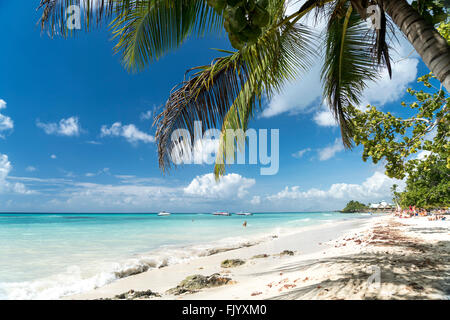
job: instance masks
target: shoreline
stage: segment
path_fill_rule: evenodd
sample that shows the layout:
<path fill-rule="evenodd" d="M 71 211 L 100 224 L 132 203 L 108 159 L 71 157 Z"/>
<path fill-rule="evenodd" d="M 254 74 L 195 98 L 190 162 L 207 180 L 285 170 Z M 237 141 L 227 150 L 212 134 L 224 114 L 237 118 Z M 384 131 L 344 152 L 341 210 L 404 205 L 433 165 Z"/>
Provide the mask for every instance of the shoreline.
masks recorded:
<path fill-rule="evenodd" d="M 55 260 L 57 267 L 50 273 L 45 264 L 41 263 L 42 268 L 32 272 L 47 272 L 42 275 L 26 280 L 14 280 L 0 282 L 0 299 L 42 299 L 46 300 L 61 299 L 90 292 L 98 288 L 102 288 L 122 279 L 134 276 L 152 270 L 161 270 L 177 264 L 187 265 L 190 261 L 205 257 L 252 247 L 266 243 L 274 244 L 273 240 L 312 230 L 318 230 L 342 224 L 363 223 L 372 217 L 368 214 L 361 214 L 345 216 L 322 213 L 317 215 L 305 214 L 297 214 L 280 218 L 272 213 L 268 215 L 268 219 L 261 219 L 257 216 L 248 220 L 249 224 L 245 229 L 241 224 L 245 219 L 224 219 L 201 215 L 193 217 L 200 224 L 191 224 L 191 217 L 177 222 L 159 218 L 149 220 L 153 225 L 165 221 L 176 230 L 179 224 L 188 221 L 188 228 L 174 232 L 167 237 L 172 240 L 187 239 L 183 242 L 178 241 L 163 241 L 166 235 L 157 230 L 158 237 L 147 236 L 154 228 L 143 233 L 141 227 L 136 228 L 132 222 L 127 229 L 131 230 L 122 242 L 120 237 L 114 241 L 118 246 L 111 246 L 112 251 L 90 250 L 85 257 L 80 247 L 91 245 L 85 239 L 96 237 L 87 236 L 85 231 L 84 242 L 75 245 L 69 241 L 69 247 L 55 245 L 55 250 L 62 248 L 68 253 L 69 260 Z M 291 247 L 296 242 L 295 238 L 291 241 L 286 241 L 288 246 L 279 248 L 281 251 Z M 68 228 L 68 240 L 72 239 L 74 227 Z M 105 230 L 102 220 L 97 220 L 93 228 L 98 225 Z M 83 260 L 70 260 L 76 254 L 82 255 Z M 132 240 L 144 238 L 151 239 L 144 242 Z M 93 221 L 82 219 L 80 227 L 86 226 L 85 221 Z M 50 263 L 51 254 L 43 257 Z M 61 218 L 50 215 L 51 220 Z M 23 252 L 19 245 L 16 252 Z M 52 234 L 48 239 L 54 239 L 56 235 Z M 65 219 L 60 222 L 67 226 Z M 225 223 L 215 223 L 216 219 Z M 163 244 L 155 246 L 155 242 Z M 309 250 L 309 243 L 305 248 Z M 323 231 L 317 231 L 320 235 Z M 140 250 L 136 249 L 140 244 Z"/>
<path fill-rule="evenodd" d="M 105 286 L 85 293 L 65 297 L 62 299 L 113 299 L 122 294 L 121 298 L 133 298 L 134 293 L 144 291 L 152 295 L 142 296 L 137 299 L 218 300 L 259 299 L 450 299 L 450 221 L 428 221 L 424 218 L 401 219 L 390 216 L 375 216 L 365 220 L 351 220 L 311 227 L 294 234 L 284 235 L 270 241 L 251 246 L 197 258 L 187 262 L 151 270 L 135 275 L 117 280 Z M 225 285 L 197 290 L 193 293 L 185 293 L 178 295 L 166 291 L 177 286 L 186 278 L 197 274 L 205 276 L 217 275 L 219 280 L 228 279 Z M 223 268 L 220 263 L 227 259 L 242 259 L 245 264 L 232 268 Z M 375 270 L 379 270 L 380 279 L 379 286 L 376 281 L 369 285 L 368 280 Z M 285 250 L 292 250 L 295 254 L 279 254 Z M 253 256 L 263 254 L 268 256 L 257 258 Z"/>
<path fill-rule="evenodd" d="M 267 235 L 264 240 L 256 241 L 248 240 L 249 245 L 242 245 L 237 248 L 232 247 L 224 248 L 216 247 L 205 252 L 210 252 L 176 264 L 170 264 L 161 268 L 153 268 L 143 272 L 118 279 L 99 288 L 82 293 L 62 297 L 62 299 L 91 299 L 112 298 L 116 295 L 121 294 L 130 290 L 141 291 L 150 290 L 158 292 L 163 292 L 175 286 L 188 276 L 195 274 L 209 275 L 216 273 L 230 274 L 239 271 L 235 276 L 239 279 L 246 278 L 245 269 L 266 269 L 277 265 L 280 261 L 278 254 L 285 250 L 294 251 L 294 257 L 309 255 L 323 248 L 323 244 L 342 235 L 351 230 L 360 229 L 379 216 L 368 216 L 364 218 L 343 220 L 302 227 L 291 232 L 280 235 Z M 226 269 L 220 267 L 220 263 L 225 259 L 246 259 L 246 263 L 242 267 Z M 270 256 L 263 259 L 251 259 L 254 255 L 266 254 Z M 162 299 L 181 298 L 178 296 L 167 297 L 163 295 Z M 187 295 L 187 299 L 195 299 L 194 295 Z M 232 282 L 240 281 L 233 278 Z M 281 259 L 287 260 L 291 256 Z M 242 275 L 240 271 L 245 271 Z"/>

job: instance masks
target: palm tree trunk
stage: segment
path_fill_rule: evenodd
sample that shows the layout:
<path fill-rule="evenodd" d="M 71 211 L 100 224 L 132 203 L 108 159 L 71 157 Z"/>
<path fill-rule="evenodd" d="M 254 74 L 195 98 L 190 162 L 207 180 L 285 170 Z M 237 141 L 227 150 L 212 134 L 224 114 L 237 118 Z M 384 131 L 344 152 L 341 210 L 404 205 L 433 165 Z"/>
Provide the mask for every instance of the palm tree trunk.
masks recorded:
<path fill-rule="evenodd" d="M 447 42 L 436 30 L 433 26 L 429 23 L 415 10 L 408 4 L 406 0 L 381 0 L 383 9 L 392 19 L 397 26 L 398 26 L 421 57 L 423 61 L 444 86 L 450 93 L 450 47 Z"/>

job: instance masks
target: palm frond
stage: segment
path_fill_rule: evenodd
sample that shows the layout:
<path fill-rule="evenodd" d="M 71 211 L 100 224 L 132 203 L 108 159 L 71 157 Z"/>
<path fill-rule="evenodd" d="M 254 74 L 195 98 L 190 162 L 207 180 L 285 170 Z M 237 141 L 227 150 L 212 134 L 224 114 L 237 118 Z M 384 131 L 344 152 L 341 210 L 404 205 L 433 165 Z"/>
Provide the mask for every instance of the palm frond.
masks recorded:
<path fill-rule="evenodd" d="M 183 82 L 172 91 L 164 107 L 164 110 L 155 119 L 155 123 L 157 128 L 155 137 L 158 145 L 159 166 L 164 171 L 171 167 L 172 160 L 170 156 L 172 148 L 176 147 L 171 139 L 174 131 L 178 129 L 184 129 L 188 130 L 193 140 L 194 136 L 194 122 L 198 120 L 208 128 L 218 127 L 225 116 L 228 108 L 233 102 L 246 78 L 248 77 L 248 71 L 244 63 L 243 64 L 238 52 L 227 56 L 215 59 L 210 65 L 193 68 L 187 72 L 187 76 L 191 75 L 191 78 Z"/>
<path fill-rule="evenodd" d="M 234 130 L 241 129 L 243 133 L 247 130 L 249 121 L 253 116 L 263 96 L 269 99 L 275 93 L 281 91 L 286 81 L 295 79 L 299 73 L 306 71 L 311 64 L 314 53 L 315 44 L 312 38 L 313 33 L 304 26 L 299 24 L 283 26 L 277 33 L 262 39 L 257 45 L 242 53 L 246 62 L 250 61 L 249 65 L 251 70 L 250 77 L 246 82 L 231 106 L 223 120 L 220 141 L 214 171 L 216 179 L 225 173 L 225 166 L 228 157 L 234 158 L 234 152 L 245 152 L 245 137 L 238 137 L 233 133 L 230 137 L 227 133 L 229 129 Z M 234 148 L 236 142 L 237 148 Z"/>
<path fill-rule="evenodd" d="M 389 48 L 387 44 L 386 37 L 388 21 L 385 12 L 381 3 L 380 3 L 379 7 L 381 18 L 380 24 L 380 28 L 375 30 L 376 35 L 376 39 L 374 48 L 377 58 L 377 64 L 384 64 L 387 68 L 390 78 L 392 78 L 392 69 L 390 61 Z"/>
<path fill-rule="evenodd" d="M 239 51 L 224 57 L 214 60 L 210 66 L 205 66 L 194 69 L 195 73 L 179 87 L 172 92 L 162 112 L 154 121 L 157 125 L 156 138 L 158 142 L 159 165 L 163 171 L 171 167 L 170 151 L 174 146 L 170 136 L 176 129 L 183 128 L 188 130 L 193 138 L 195 120 L 202 121 L 204 130 L 211 128 L 233 129 L 246 128 L 249 120 L 261 103 L 263 95 L 269 97 L 280 90 L 287 79 L 294 79 L 300 71 L 307 69 L 311 63 L 311 58 L 314 54 L 314 39 L 311 32 L 303 25 L 285 25 L 281 28 L 268 28 L 261 38 L 254 44 L 246 46 Z M 224 149 L 226 137 L 223 133 L 221 140 L 221 150 L 218 154 L 216 172 L 223 173 L 225 168 L 221 164 L 220 156 L 226 157 L 228 152 Z M 274 26 L 278 21 L 273 21 Z"/>
<path fill-rule="evenodd" d="M 159 59 L 163 55 L 168 51 L 179 46 L 193 33 L 202 36 L 206 30 L 211 31 L 220 32 L 223 26 L 222 17 L 216 13 L 204 0 L 154 0 L 143 2 L 120 13 L 111 24 L 114 36 L 118 41 L 115 47 L 115 52 L 121 52 L 122 56 L 122 60 L 127 69 L 134 71 L 145 67 L 145 65 Z"/>
<path fill-rule="evenodd" d="M 375 2 L 371 3 L 367 0 L 350 0 L 351 4 L 354 10 L 356 10 L 360 17 L 364 20 L 368 18 L 368 7 L 370 4 L 377 4 L 380 15 L 379 28 L 373 30 L 374 35 L 372 49 L 379 65 L 385 65 L 388 71 L 390 77 L 392 77 L 392 69 L 390 61 L 389 47 L 387 43 L 387 32 L 393 30 L 393 27 L 391 23 L 387 18 L 384 10 L 382 0 L 376 0 Z"/>
<path fill-rule="evenodd" d="M 75 30 L 69 30 L 66 25 L 67 11 L 73 5 L 83 8 L 82 13 L 82 28 L 88 32 L 92 27 L 97 26 L 105 19 L 116 13 L 118 13 L 126 8 L 130 4 L 131 0 L 41 0 L 37 10 L 42 10 L 42 14 L 39 22 L 42 31 L 47 30 L 50 36 L 59 35 L 66 37 L 75 34 Z"/>
<path fill-rule="evenodd" d="M 75 35 L 77 30 L 69 30 L 66 25 L 67 16 L 66 12 L 69 7 L 73 5 L 81 6 L 82 20 L 82 29 L 88 31 L 95 26 L 99 26 L 104 22 L 109 23 L 118 42 L 115 48 L 117 52 L 122 52 L 123 62 L 126 67 L 133 70 L 142 69 L 146 64 L 158 59 L 168 51 L 179 46 L 192 34 L 202 36 L 207 31 L 220 31 L 222 27 L 222 17 L 215 12 L 204 0 L 41 0 L 39 8 L 43 11 L 40 21 L 41 29 L 46 30 L 52 36 L 58 34 L 64 37 Z"/>
<path fill-rule="evenodd" d="M 370 49 L 372 44 L 371 40 L 367 36 L 367 28 L 365 23 L 357 12 L 354 11 L 352 6 L 345 3 L 338 3 L 335 10 L 340 10 L 345 9 L 345 16 L 335 15 L 330 19 L 326 36 L 326 45 L 324 65 L 322 71 L 322 79 L 324 90 L 324 95 L 331 110 L 341 128 L 343 142 L 346 147 L 351 147 L 352 125 L 348 115 L 345 110 L 348 105 L 359 104 L 361 95 L 366 86 L 366 82 L 377 78 L 376 64 Z"/>

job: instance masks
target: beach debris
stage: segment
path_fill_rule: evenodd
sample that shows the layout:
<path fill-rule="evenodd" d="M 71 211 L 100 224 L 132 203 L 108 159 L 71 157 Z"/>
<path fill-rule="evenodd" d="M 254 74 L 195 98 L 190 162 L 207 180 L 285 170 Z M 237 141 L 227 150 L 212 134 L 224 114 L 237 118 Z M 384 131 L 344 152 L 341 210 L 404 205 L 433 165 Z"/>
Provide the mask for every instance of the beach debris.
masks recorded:
<path fill-rule="evenodd" d="M 207 276 L 197 274 L 186 277 L 177 287 L 167 290 L 166 293 L 171 294 L 178 295 L 186 293 L 193 293 L 197 292 L 202 289 L 207 288 L 216 287 L 224 285 L 233 283 L 230 278 L 221 276 L 219 273 L 214 273 L 214 274 Z"/>
<path fill-rule="evenodd" d="M 284 289 L 290 289 L 296 287 L 296 285 L 294 284 L 286 284 L 282 286 L 278 289 L 278 292 L 280 292 Z"/>
<path fill-rule="evenodd" d="M 226 268 L 230 268 L 239 266 L 245 264 L 245 261 L 240 259 L 227 259 L 223 261 L 222 260 L 221 267 Z"/>
<path fill-rule="evenodd" d="M 209 256 L 224 252 L 230 251 L 242 248 L 249 247 L 256 245 L 262 242 L 262 240 L 257 240 L 259 241 L 252 241 L 243 243 L 233 246 L 221 248 L 213 248 L 206 251 L 207 252 L 201 255 L 202 256 Z"/>
<path fill-rule="evenodd" d="M 119 279 L 142 273 L 145 272 L 151 268 L 149 267 L 154 267 L 157 265 L 155 264 L 146 264 L 144 265 L 134 266 L 134 267 L 119 271 L 118 271 L 114 273 L 115 277 Z"/>
<path fill-rule="evenodd" d="M 415 282 L 411 282 L 407 285 L 409 285 L 409 287 L 415 290 L 420 291 L 424 290 L 424 287 Z"/>
<path fill-rule="evenodd" d="M 283 256 L 287 255 L 292 256 L 294 255 L 294 251 L 289 250 L 285 250 L 283 251 L 278 255 Z"/>
<path fill-rule="evenodd" d="M 162 297 L 159 293 L 151 291 L 152 290 L 139 291 L 129 290 L 128 292 L 120 294 L 115 296 L 114 299 L 124 300 L 143 299 L 154 297 Z"/>
<path fill-rule="evenodd" d="M 167 267 L 169 263 L 168 264 L 168 260 L 169 259 L 165 258 L 158 267 L 158 268 L 162 268 Z"/>
<path fill-rule="evenodd" d="M 263 293 L 261 292 L 254 292 L 250 294 L 252 295 L 250 296 L 255 296 L 260 295 Z"/>
<path fill-rule="evenodd" d="M 283 287 L 283 288 L 288 289 L 296 287 L 296 285 L 294 284 L 285 284 Z"/>
<path fill-rule="evenodd" d="M 266 258 L 270 256 L 267 254 L 258 254 L 252 257 L 252 259 Z"/>

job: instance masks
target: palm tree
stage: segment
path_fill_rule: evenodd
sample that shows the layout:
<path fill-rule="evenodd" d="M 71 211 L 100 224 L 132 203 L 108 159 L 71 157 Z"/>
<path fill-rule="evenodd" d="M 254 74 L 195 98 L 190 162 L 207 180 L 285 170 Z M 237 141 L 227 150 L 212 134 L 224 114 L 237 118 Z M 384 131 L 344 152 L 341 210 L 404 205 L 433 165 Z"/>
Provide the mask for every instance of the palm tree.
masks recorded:
<path fill-rule="evenodd" d="M 299 10 L 290 15 L 286 15 L 287 0 L 89 0 L 82 0 L 84 29 L 87 30 L 108 20 L 116 41 L 115 51 L 121 53 L 124 66 L 131 71 L 141 70 L 148 64 L 155 61 L 170 50 L 178 47 L 192 35 L 202 36 L 206 32 L 222 32 L 224 21 L 232 44 L 239 50 L 233 51 L 218 50 L 221 56 L 209 64 L 188 70 L 186 79 L 171 92 L 163 111 L 156 117 L 159 164 L 163 171 L 171 166 L 170 153 L 174 145 L 170 138 L 175 129 L 186 128 L 193 137 L 195 119 L 203 122 L 203 128 L 222 127 L 222 134 L 214 171 L 217 178 L 224 173 L 226 158 L 232 151 L 227 148 L 227 129 L 241 129 L 246 130 L 250 119 L 261 105 L 262 99 L 271 97 L 282 90 L 284 84 L 307 71 L 314 59 L 320 45 L 324 46 L 324 64 L 322 70 L 322 79 L 324 96 L 341 128 L 343 142 L 346 147 L 352 147 L 352 122 L 346 111 L 346 106 L 358 104 L 362 93 L 368 82 L 377 78 L 384 65 L 391 76 L 388 38 L 392 38 L 394 25 L 398 27 L 446 89 L 450 92 L 450 47 L 431 24 L 405 0 L 327 0 L 307 0 Z M 230 12 L 223 8 L 224 4 L 255 7 L 255 1 L 267 10 L 269 19 L 265 23 L 255 39 L 246 38 L 243 44 L 236 45 L 236 39 L 227 22 Z M 70 5 L 80 4 L 80 0 L 41 0 L 42 15 L 40 26 L 52 35 L 57 34 L 68 36 L 75 33 L 65 27 L 66 10 Z M 322 15 L 329 21 L 324 36 L 319 35 L 300 21 L 308 14 Z M 380 14 L 377 29 L 368 29 L 365 21 L 370 4 L 377 4 Z"/>

